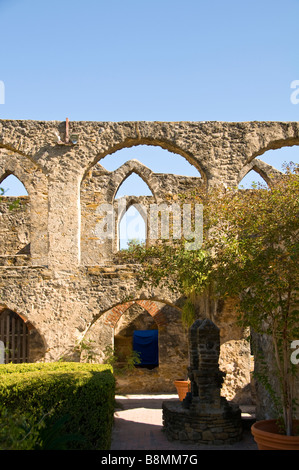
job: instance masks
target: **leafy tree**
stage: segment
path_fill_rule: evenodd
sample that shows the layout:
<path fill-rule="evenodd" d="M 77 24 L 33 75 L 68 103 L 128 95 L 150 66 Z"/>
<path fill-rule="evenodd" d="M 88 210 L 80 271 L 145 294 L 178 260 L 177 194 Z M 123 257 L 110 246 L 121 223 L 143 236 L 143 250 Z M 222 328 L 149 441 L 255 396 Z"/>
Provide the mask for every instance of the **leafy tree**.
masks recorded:
<path fill-rule="evenodd" d="M 299 339 L 299 315 L 298 306 L 299 274 L 298 265 L 299 243 L 299 165 L 290 164 L 281 178 L 276 180 L 270 188 L 259 184 L 255 189 L 245 190 L 214 188 L 208 193 L 198 192 L 191 195 L 191 200 L 204 204 L 204 239 L 201 248 L 195 251 L 185 250 L 185 239 L 170 243 L 161 241 L 149 247 L 137 246 L 124 256 L 142 263 L 143 267 L 139 277 L 141 283 L 149 283 L 174 289 L 188 298 L 183 309 L 190 324 L 193 321 L 198 297 L 205 295 L 215 298 L 236 297 L 239 301 L 240 323 L 260 334 L 267 334 L 272 340 L 280 387 L 280 395 L 275 397 L 275 402 L 280 401 L 284 426 L 287 435 L 292 434 L 292 427 L 295 393 L 295 376 L 298 371 L 290 361 L 292 340 Z"/>

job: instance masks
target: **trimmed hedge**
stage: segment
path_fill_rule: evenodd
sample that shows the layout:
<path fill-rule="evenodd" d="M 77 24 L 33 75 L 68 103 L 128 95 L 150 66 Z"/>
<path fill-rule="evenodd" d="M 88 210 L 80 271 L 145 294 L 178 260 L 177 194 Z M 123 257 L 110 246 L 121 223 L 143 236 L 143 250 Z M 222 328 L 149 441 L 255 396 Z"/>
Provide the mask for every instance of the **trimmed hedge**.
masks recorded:
<path fill-rule="evenodd" d="M 99 450 L 108 450 L 110 446 L 113 421 L 115 390 L 115 380 L 112 373 L 112 368 L 108 365 L 81 363 L 59 363 L 40 363 L 0 365 L 0 402 L 8 412 L 14 413 L 18 412 L 33 419 L 36 424 L 46 415 L 51 415 L 45 419 L 48 436 L 51 429 L 57 429 L 56 423 L 61 423 L 59 430 L 60 437 L 67 435 L 79 435 L 79 439 L 74 439 L 70 441 L 67 448 L 72 449 Z"/>

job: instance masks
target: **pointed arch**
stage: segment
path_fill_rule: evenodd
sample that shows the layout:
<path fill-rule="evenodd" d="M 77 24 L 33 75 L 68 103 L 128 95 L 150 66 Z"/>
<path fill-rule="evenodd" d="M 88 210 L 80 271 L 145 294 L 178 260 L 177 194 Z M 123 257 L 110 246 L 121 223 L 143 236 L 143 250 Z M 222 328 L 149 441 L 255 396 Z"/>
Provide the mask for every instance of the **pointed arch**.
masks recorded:
<path fill-rule="evenodd" d="M 153 196 L 153 194 L 150 188 L 144 179 L 134 171 L 131 171 L 123 180 L 119 185 L 115 194 L 114 199 L 117 199 L 124 196 L 132 196 L 130 195 L 139 196 Z M 128 186 L 129 183 L 130 185 L 130 192 L 129 192 L 125 194 L 120 194 L 122 188 L 125 186 Z M 141 184 L 141 189 L 137 186 Z M 130 180 L 131 180 L 131 184 L 130 184 Z"/>
<path fill-rule="evenodd" d="M 47 265 L 48 259 L 48 184 L 46 176 L 37 164 L 33 163 L 30 159 L 23 156 L 18 153 L 9 151 L 0 147 L 0 187 L 2 182 L 8 175 L 13 175 L 18 178 L 25 188 L 28 195 L 26 201 L 23 197 L 21 201 L 28 204 L 28 228 L 30 235 L 30 243 L 31 263 L 35 265 Z M 17 228 L 21 229 L 21 223 Z"/>
<path fill-rule="evenodd" d="M 116 170 L 112 174 L 111 188 L 112 192 L 112 200 L 114 200 L 117 193 L 120 187 L 124 182 L 127 179 L 134 173 L 141 178 L 148 187 L 154 198 L 156 199 L 156 195 L 158 188 L 156 183 L 154 179 L 154 174 L 151 169 L 141 163 L 137 160 L 133 159 L 128 161 L 122 165 Z"/>
<path fill-rule="evenodd" d="M 269 186 L 270 186 L 271 182 L 270 183 L 268 176 L 264 174 L 259 171 L 253 166 L 253 167 L 249 169 L 239 181 L 238 188 L 243 189 L 252 189 L 252 184 L 254 183 L 258 183 L 265 184 Z"/>
<path fill-rule="evenodd" d="M 256 158 L 242 168 L 238 176 L 238 184 L 240 184 L 243 179 L 253 170 L 262 178 L 269 187 L 271 187 L 272 183 L 278 178 L 282 176 L 282 172 L 281 172 L 272 166 Z"/>
<path fill-rule="evenodd" d="M 14 173 L 10 171 L 6 171 L 0 178 L 0 186 L 4 191 L 3 197 L 4 196 L 16 197 L 23 196 L 28 196 L 28 192 L 25 186 L 21 180 Z M 10 180 L 11 184 L 14 188 L 12 191 L 15 194 L 7 194 L 7 191 L 11 190 L 11 188 L 5 188 L 6 184 L 7 184 L 7 180 Z"/>
<path fill-rule="evenodd" d="M 114 327 L 120 318 L 125 312 L 128 309 L 133 305 L 136 304 L 140 306 L 150 314 L 153 318 L 157 324 L 157 326 L 166 326 L 167 320 L 162 310 L 162 307 L 158 305 L 155 301 L 149 300 L 135 300 L 116 305 L 110 310 L 106 316 L 104 323 L 112 327 Z"/>
<path fill-rule="evenodd" d="M 129 300 L 124 299 L 113 304 L 102 311 L 98 314 L 94 316 L 88 327 L 84 333 L 84 336 L 91 330 L 93 326 L 99 319 L 103 319 L 103 324 L 112 328 L 113 328 L 115 324 L 123 313 L 134 303 L 137 303 L 145 309 L 150 315 L 154 317 L 159 325 L 163 326 L 167 324 L 167 320 L 162 310 L 164 306 L 170 307 L 176 310 L 180 315 L 182 312 L 182 306 L 176 305 L 176 303 L 164 298 L 157 297 L 153 298 L 144 298 L 136 297 L 135 299 Z"/>

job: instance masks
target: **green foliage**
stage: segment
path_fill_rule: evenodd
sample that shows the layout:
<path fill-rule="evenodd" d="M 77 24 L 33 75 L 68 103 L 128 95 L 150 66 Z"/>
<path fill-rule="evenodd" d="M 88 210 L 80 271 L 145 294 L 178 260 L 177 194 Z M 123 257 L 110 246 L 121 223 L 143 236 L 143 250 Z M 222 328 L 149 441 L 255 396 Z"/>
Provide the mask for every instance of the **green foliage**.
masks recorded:
<path fill-rule="evenodd" d="M 116 375 L 121 375 L 135 368 L 135 366 L 141 363 L 140 353 L 136 351 L 132 350 L 130 354 L 126 358 L 126 362 L 120 367 L 118 363 L 119 359 L 114 350 L 113 346 L 107 345 L 104 351 L 104 363 L 112 366 L 113 370 Z"/>
<path fill-rule="evenodd" d="M 196 316 L 194 304 L 190 299 L 187 299 L 183 306 L 182 311 L 182 320 L 183 324 L 189 327 L 192 325 L 195 320 Z"/>
<path fill-rule="evenodd" d="M 95 361 L 98 354 L 94 349 L 95 345 L 96 347 L 96 343 L 94 340 L 88 339 L 87 340 L 83 340 L 79 343 L 75 349 L 76 352 L 80 355 L 80 359 L 84 362 L 86 362 L 90 363 Z"/>
<path fill-rule="evenodd" d="M 20 200 L 17 198 L 16 197 L 9 205 L 9 210 L 16 210 L 20 209 Z M 0 199 L 1 201 L 1 196 L 4 196 L 5 192 L 5 190 L 4 189 L 0 187 Z"/>
<path fill-rule="evenodd" d="M 46 449 L 53 448 L 101 450 L 109 449 L 110 443 L 114 409 L 115 382 L 110 366 L 97 364 L 63 363 L 50 363 L 48 364 L 12 364 L 0 366 L 0 400 L 5 410 L 6 416 L 19 415 L 21 420 L 17 427 L 20 431 L 19 438 L 16 430 L 12 430 L 12 438 L 7 440 L 7 445 L 11 446 L 11 439 L 17 447 L 22 440 L 25 431 L 28 435 L 28 445 L 32 445 L 31 438 L 36 448 Z M 27 433 L 30 426 L 31 432 Z"/>
<path fill-rule="evenodd" d="M 31 450 L 36 448 L 39 437 L 38 429 L 35 428 L 33 419 L 28 416 L 25 416 L 19 412 L 8 412 L 6 408 L 2 407 L 0 411 L 0 450 Z"/>
<path fill-rule="evenodd" d="M 140 285 L 164 286 L 179 292 L 187 298 L 183 311 L 183 317 L 188 322 L 192 320 L 192 306 L 196 309 L 196 300 L 199 296 L 208 294 L 210 298 L 239 298 L 240 323 L 246 327 L 250 327 L 259 334 L 266 334 L 272 339 L 281 391 L 281 401 L 286 432 L 290 433 L 294 403 L 294 374 L 299 372 L 290 362 L 290 345 L 293 339 L 299 339 L 299 272 L 298 265 L 299 243 L 299 165 L 290 164 L 282 177 L 276 180 L 270 188 L 260 185 L 251 190 L 226 189 L 219 187 L 207 193 L 197 191 L 190 196 L 192 200 L 203 204 L 204 208 L 203 244 L 200 249 L 195 251 L 185 250 L 185 239 L 171 244 L 160 241 L 152 247 L 137 246 L 124 256 L 143 265 L 139 275 Z"/>

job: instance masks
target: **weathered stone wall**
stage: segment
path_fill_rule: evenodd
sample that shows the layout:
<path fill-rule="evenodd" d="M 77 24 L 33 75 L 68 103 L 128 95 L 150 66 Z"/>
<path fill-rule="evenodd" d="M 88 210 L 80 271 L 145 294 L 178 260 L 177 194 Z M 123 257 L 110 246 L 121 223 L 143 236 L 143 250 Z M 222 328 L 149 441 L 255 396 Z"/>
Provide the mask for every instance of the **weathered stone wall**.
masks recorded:
<path fill-rule="evenodd" d="M 99 360 L 102 360 L 104 345 L 113 344 L 114 331 L 111 325 L 111 310 L 131 300 L 149 300 L 162 303 L 168 322 L 159 328 L 162 361 L 158 368 L 151 371 L 136 371 L 123 384 L 123 389 L 134 383 L 139 391 L 151 390 L 162 391 L 171 389 L 173 378 L 181 377 L 187 365 L 187 343 L 179 344 L 179 338 L 184 339 L 185 333 L 180 322 L 179 311 L 181 300 L 172 293 L 153 288 L 140 290 L 136 284 L 135 273 L 140 267 L 114 264 L 112 255 L 117 247 L 114 243 L 99 244 L 94 230 L 99 220 L 97 209 L 102 202 L 113 203 L 118 186 L 134 171 L 145 180 L 153 194 L 152 199 L 129 199 L 128 204 L 140 202 L 147 204 L 151 201 L 176 200 L 176 194 L 201 184 L 209 191 L 216 185 L 236 186 L 249 170 L 254 169 L 270 184 L 279 172 L 258 159 L 265 151 L 291 145 L 299 145 L 299 123 L 261 122 L 234 123 L 212 122 L 70 122 L 70 142 L 65 145 L 66 129 L 65 122 L 2 120 L 0 124 L 0 183 L 8 174 L 15 174 L 27 189 L 29 201 L 21 216 L 3 211 L 0 228 L 5 254 L 12 254 L 19 246 L 11 230 L 7 238 L 5 232 L 9 226 L 14 227 L 17 220 L 19 233 L 27 234 L 23 241 L 30 241 L 30 253 L 11 263 L 0 261 L 0 303 L 23 317 L 31 326 L 31 331 L 38 335 L 43 360 L 52 361 L 65 357 L 78 361 L 84 355 L 78 346 L 82 340 L 95 340 Z M 227 373 L 227 381 L 223 389 L 226 396 L 233 398 L 240 395 L 248 380 L 248 366 L 249 350 L 244 341 L 244 333 L 236 328 L 234 308 L 228 304 L 212 311 L 203 305 L 200 315 L 211 317 L 220 328 L 221 349 L 220 363 Z M 101 165 L 102 158 L 121 149 L 138 145 L 150 145 L 159 146 L 185 158 L 199 170 L 201 178 L 191 178 L 155 173 L 135 160 L 129 161 L 113 172 L 106 171 Z M 42 359 L 35 347 L 34 360 Z"/>
<path fill-rule="evenodd" d="M 17 198 L 18 202 L 17 206 L 14 205 L 16 198 L 12 197 L 4 197 L 0 199 L 0 224 L 1 228 L 0 235 L 0 257 L 5 255 L 11 257 L 18 254 L 21 250 L 29 252 L 29 248 L 25 249 L 30 242 L 30 202 L 28 196 L 24 196 Z M 11 210 L 13 206 L 16 209 Z"/>

